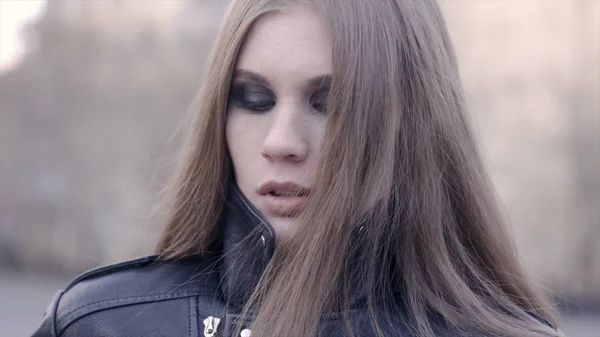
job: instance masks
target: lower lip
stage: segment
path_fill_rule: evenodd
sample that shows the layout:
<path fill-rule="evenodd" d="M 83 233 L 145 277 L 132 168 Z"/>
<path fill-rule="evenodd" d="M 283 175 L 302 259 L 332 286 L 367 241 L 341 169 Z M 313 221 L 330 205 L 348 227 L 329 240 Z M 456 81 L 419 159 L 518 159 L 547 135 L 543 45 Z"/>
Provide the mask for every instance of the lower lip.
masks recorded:
<path fill-rule="evenodd" d="M 297 215 L 304 209 L 307 200 L 307 196 L 275 196 L 268 194 L 263 196 L 263 203 L 265 208 L 268 213 L 274 216 L 293 217 Z"/>

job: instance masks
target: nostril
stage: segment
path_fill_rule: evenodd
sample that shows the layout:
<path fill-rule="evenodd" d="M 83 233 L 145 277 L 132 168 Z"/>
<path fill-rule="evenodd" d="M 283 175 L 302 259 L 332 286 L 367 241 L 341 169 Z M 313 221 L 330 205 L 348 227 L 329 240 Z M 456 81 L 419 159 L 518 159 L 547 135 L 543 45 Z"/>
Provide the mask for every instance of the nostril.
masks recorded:
<path fill-rule="evenodd" d="M 276 134 L 267 136 L 261 148 L 261 156 L 270 161 L 276 161 L 299 162 L 303 161 L 306 157 L 308 153 L 309 143 L 300 137 L 286 136 L 286 137 Z"/>
<path fill-rule="evenodd" d="M 262 157 L 268 160 L 272 160 L 271 156 L 270 156 L 264 151 L 261 152 Z"/>
<path fill-rule="evenodd" d="M 294 154 L 290 154 L 285 157 L 285 158 L 287 161 L 296 162 L 300 162 L 305 157 L 300 155 Z"/>

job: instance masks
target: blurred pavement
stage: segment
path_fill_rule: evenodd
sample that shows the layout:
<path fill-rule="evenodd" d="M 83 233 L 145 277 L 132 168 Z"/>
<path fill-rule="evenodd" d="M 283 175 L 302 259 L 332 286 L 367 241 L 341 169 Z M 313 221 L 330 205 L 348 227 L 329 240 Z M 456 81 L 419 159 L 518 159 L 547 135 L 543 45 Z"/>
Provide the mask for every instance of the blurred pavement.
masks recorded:
<path fill-rule="evenodd" d="M 70 280 L 46 275 L 22 274 L 1 269 L 0 274 L 0 337 L 29 337 L 40 323 L 45 309 L 57 290 L 65 286 Z M 600 314 L 594 315 L 583 315 L 568 317 L 564 317 L 563 329 L 568 337 L 600 337 Z"/>

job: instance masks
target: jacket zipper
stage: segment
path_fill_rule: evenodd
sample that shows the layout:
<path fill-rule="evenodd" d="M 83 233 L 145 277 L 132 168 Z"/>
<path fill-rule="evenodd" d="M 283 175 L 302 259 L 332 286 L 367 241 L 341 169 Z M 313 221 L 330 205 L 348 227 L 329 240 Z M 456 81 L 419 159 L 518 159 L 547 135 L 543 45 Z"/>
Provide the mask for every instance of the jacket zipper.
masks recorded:
<path fill-rule="evenodd" d="M 219 324 L 221 320 L 220 318 L 212 316 L 208 316 L 203 322 L 205 326 L 204 332 L 204 336 L 207 337 L 215 337 L 217 333 L 217 329 Z M 251 330 L 249 329 L 243 329 L 240 334 L 241 337 L 251 337 Z"/>
<path fill-rule="evenodd" d="M 212 316 L 208 316 L 203 322 L 205 327 L 204 332 L 204 336 L 207 337 L 212 337 L 216 336 L 218 326 L 221 320 L 217 317 Z"/>

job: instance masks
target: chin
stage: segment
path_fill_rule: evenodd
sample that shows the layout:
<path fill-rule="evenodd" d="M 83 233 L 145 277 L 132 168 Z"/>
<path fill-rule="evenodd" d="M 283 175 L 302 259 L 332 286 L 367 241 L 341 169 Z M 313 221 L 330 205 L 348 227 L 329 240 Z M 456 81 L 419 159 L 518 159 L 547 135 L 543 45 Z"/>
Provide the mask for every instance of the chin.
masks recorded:
<path fill-rule="evenodd" d="M 293 236 L 296 231 L 295 224 L 297 220 L 296 218 L 288 217 L 277 217 L 268 220 L 274 229 L 276 234 L 276 243 L 285 242 L 289 240 Z"/>

